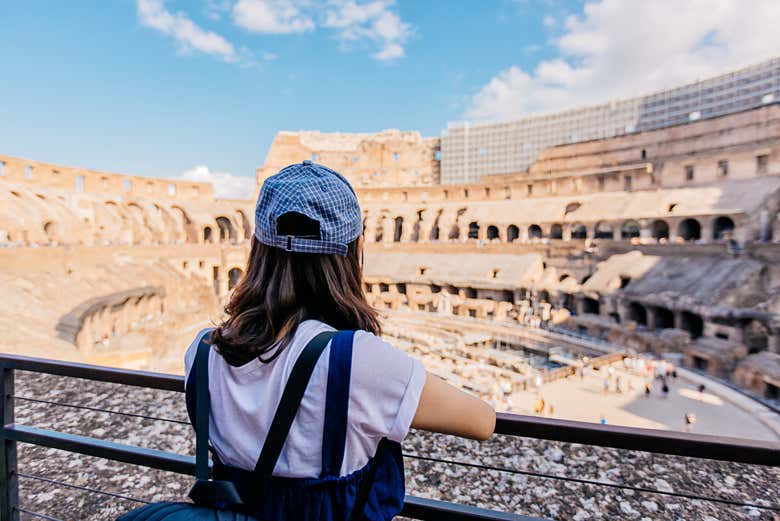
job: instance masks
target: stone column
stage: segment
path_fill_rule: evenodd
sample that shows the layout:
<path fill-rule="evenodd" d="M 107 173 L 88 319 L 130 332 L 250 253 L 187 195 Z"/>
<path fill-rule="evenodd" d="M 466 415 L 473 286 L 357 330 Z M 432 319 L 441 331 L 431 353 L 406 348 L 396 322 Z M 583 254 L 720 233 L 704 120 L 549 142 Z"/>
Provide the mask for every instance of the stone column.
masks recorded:
<path fill-rule="evenodd" d="M 650 225 L 650 221 L 646 219 L 639 220 L 640 228 L 640 241 L 643 243 L 650 242 L 652 238 L 652 230 Z"/>

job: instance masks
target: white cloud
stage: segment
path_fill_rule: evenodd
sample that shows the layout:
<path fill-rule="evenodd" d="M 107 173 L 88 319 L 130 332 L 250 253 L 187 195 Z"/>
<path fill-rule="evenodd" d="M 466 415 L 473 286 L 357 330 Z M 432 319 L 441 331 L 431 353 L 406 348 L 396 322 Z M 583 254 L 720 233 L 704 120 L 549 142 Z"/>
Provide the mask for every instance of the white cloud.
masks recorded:
<path fill-rule="evenodd" d="M 278 34 L 297 33 L 312 30 L 315 26 L 314 21 L 300 9 L 308 3 L 292 0 L 238 0 L 233 9 L 233 18 L 236 24 L 253 32 Z"/>
<path fill-rule="evenodd" d="M 195 50 L 220 58 L 229 63 L 236 63 L 239 59 L 236 50 L 232 44 L 220 35 L 202 28 L 196 24 L 182 12 L 172 13 L 166 9 L 162 0 L 137 0 L 137 11 L 140 22 L 144 25 L 174 38 L 182 52 L 188 52 Z"/>
<path fill-rule="evenodd" d="M 404 45 L 412 33 L 412 26 L 401 19 L 392 9 L 395 0 L 374 0 L 366 2 L 355 0 L 330 0 L 326 3 L 308 0 L 238 0 L 233 9 L 233 21 L 239 26 L 256 33 L 275 34 L 300 33 L 314 30 L 318 27 L 333 30 L 344 48 L 350 48 L 362 42 L 370 42 L 376 49 L 373 55 L 377 60 L 388 61 L 405 55 Z"/>
<path fill-rule="evenodd" d="M 777 22 L 780 18 L 780 3 L 776 0 L 751 0 L 748 7 L 743 0 L 714 0 L 691 2 L 664 0 L 626 2 L 622 0 L 601 0 L 586 4 L 581 15 L 566 17 L 560 34 L 553 41 L 557 56 L 540 62 L 532 72 L 512 65 L 496 75 L 473 96 L 465 114 L 466 118 L 479 121 L 505 120 L 528 114 L 605 101 L 612 98 L 633 96 L 715 75 L 780 54 L 780 39 L 777 35 Z"/>
<path fill-rule="evenodd" d="M 251 199 L 254 197 L 256 188 L 256 181 L 254 177 L 249 177 L 234 175 L 227 172 L 212 172 L 206 165 L 201 165 L 193 167 L 173 179 L 175 179 L 204 182 L 208 182 L 212 184 L 217 198 L 226 199 Z"/>

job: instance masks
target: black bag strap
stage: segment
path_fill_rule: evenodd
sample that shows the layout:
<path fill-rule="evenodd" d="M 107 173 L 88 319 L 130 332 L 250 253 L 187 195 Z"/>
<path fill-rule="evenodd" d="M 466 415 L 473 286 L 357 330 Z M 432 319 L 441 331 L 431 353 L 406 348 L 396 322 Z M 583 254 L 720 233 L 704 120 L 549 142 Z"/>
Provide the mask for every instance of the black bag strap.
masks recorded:
<path fill-rule="evenodd" d="M 288 379 L 254 470 L 254 474 L 263 487 L 267 487 L 274 469 L 295 417 L 315 366 L 321 354 L 331 339 L 336 334 L 335 330 L 318 334 L 308 343 L 296 361 Z"/>
<path fill-rule="evenodd" d="M 193 367 L 195 374 L 196 409 L 195 420 L 196 442 L 196 479 L 201 480 L 209 480 L 209 466 L 208 461 L 209 437 L 210 398 L 208 368 L 210 345 L 207 340 L 211 335 L 207 333 L 203 335 L 198 345 Z"/>

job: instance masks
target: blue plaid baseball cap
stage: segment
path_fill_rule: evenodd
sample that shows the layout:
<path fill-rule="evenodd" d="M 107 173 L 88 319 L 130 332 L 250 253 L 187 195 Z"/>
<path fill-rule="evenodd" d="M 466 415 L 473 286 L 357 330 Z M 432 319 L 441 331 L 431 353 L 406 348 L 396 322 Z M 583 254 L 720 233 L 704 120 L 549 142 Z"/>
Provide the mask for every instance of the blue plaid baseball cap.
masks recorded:
<path fill-rule="evenodd" d="M 347 255 L 348 245 L 362 234 L 362 220 L 360 207 L 354 189 L 342 175 L 322 165 L 306 160 L 301 163 L 288 166 L 265 180 L 260 191 L 255 214 L 255 237 L 264 244 L 293 252 Z M 278 232 L 278 221 L 280 217 L 291 212 L 301 214 L 319 224 L 319 237 L 313 236 L 283 235 Z"/>

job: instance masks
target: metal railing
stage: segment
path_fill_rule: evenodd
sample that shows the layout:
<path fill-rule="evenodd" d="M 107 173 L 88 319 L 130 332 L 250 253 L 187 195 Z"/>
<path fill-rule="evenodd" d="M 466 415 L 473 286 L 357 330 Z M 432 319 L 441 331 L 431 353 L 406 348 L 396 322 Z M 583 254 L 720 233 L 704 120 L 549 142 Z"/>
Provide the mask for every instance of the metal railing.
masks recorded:
<path fill-rule="evenodd" d="M 54 485 L 100 493 L 120 499 L 144 503 L 139 499 L 62 482 L 42 476 L 34 476 L 19 472 L 17 464 L 17 443 L 31 444 L 186 475 L 194 475 L 194 457 L 45 429 L 15 423 L 15 399 L 180 423 L 186 423 L 181 421 L 50 401 L 37 397 L 24 397 L 15 395 L 15 370 L 183 393 L 184 382 L 181 376 L 103 367 L 9 355 L 0 356 L 0 412 L 3 422 L 0 437 L 0 521 L 18 520 L 21 513 L 45 519 L 57 519 L 47 515 L 28 510 L 19 504 L 18 481 L 20 477 L 34 479 Z M 592 424 L 584 422 L 499 413 L 497 417 L 496 434 L 663 454 L 775 467 L 780 466 L 780 443 L 659 430 Z M 401 515 L 417 519 L 469 521 L 474 520 L 519 520 L 532 521 L 536 518 L 407 495 Z M 709 497 L 691 493 L 672 492 L 574 477 L 555 475 L 432 457 L 428 455 L 404 453 L 406 458 L 601 486 L 756 508 L 780 512 L 780 505 L 750 504 L 725 498 Z"/>

